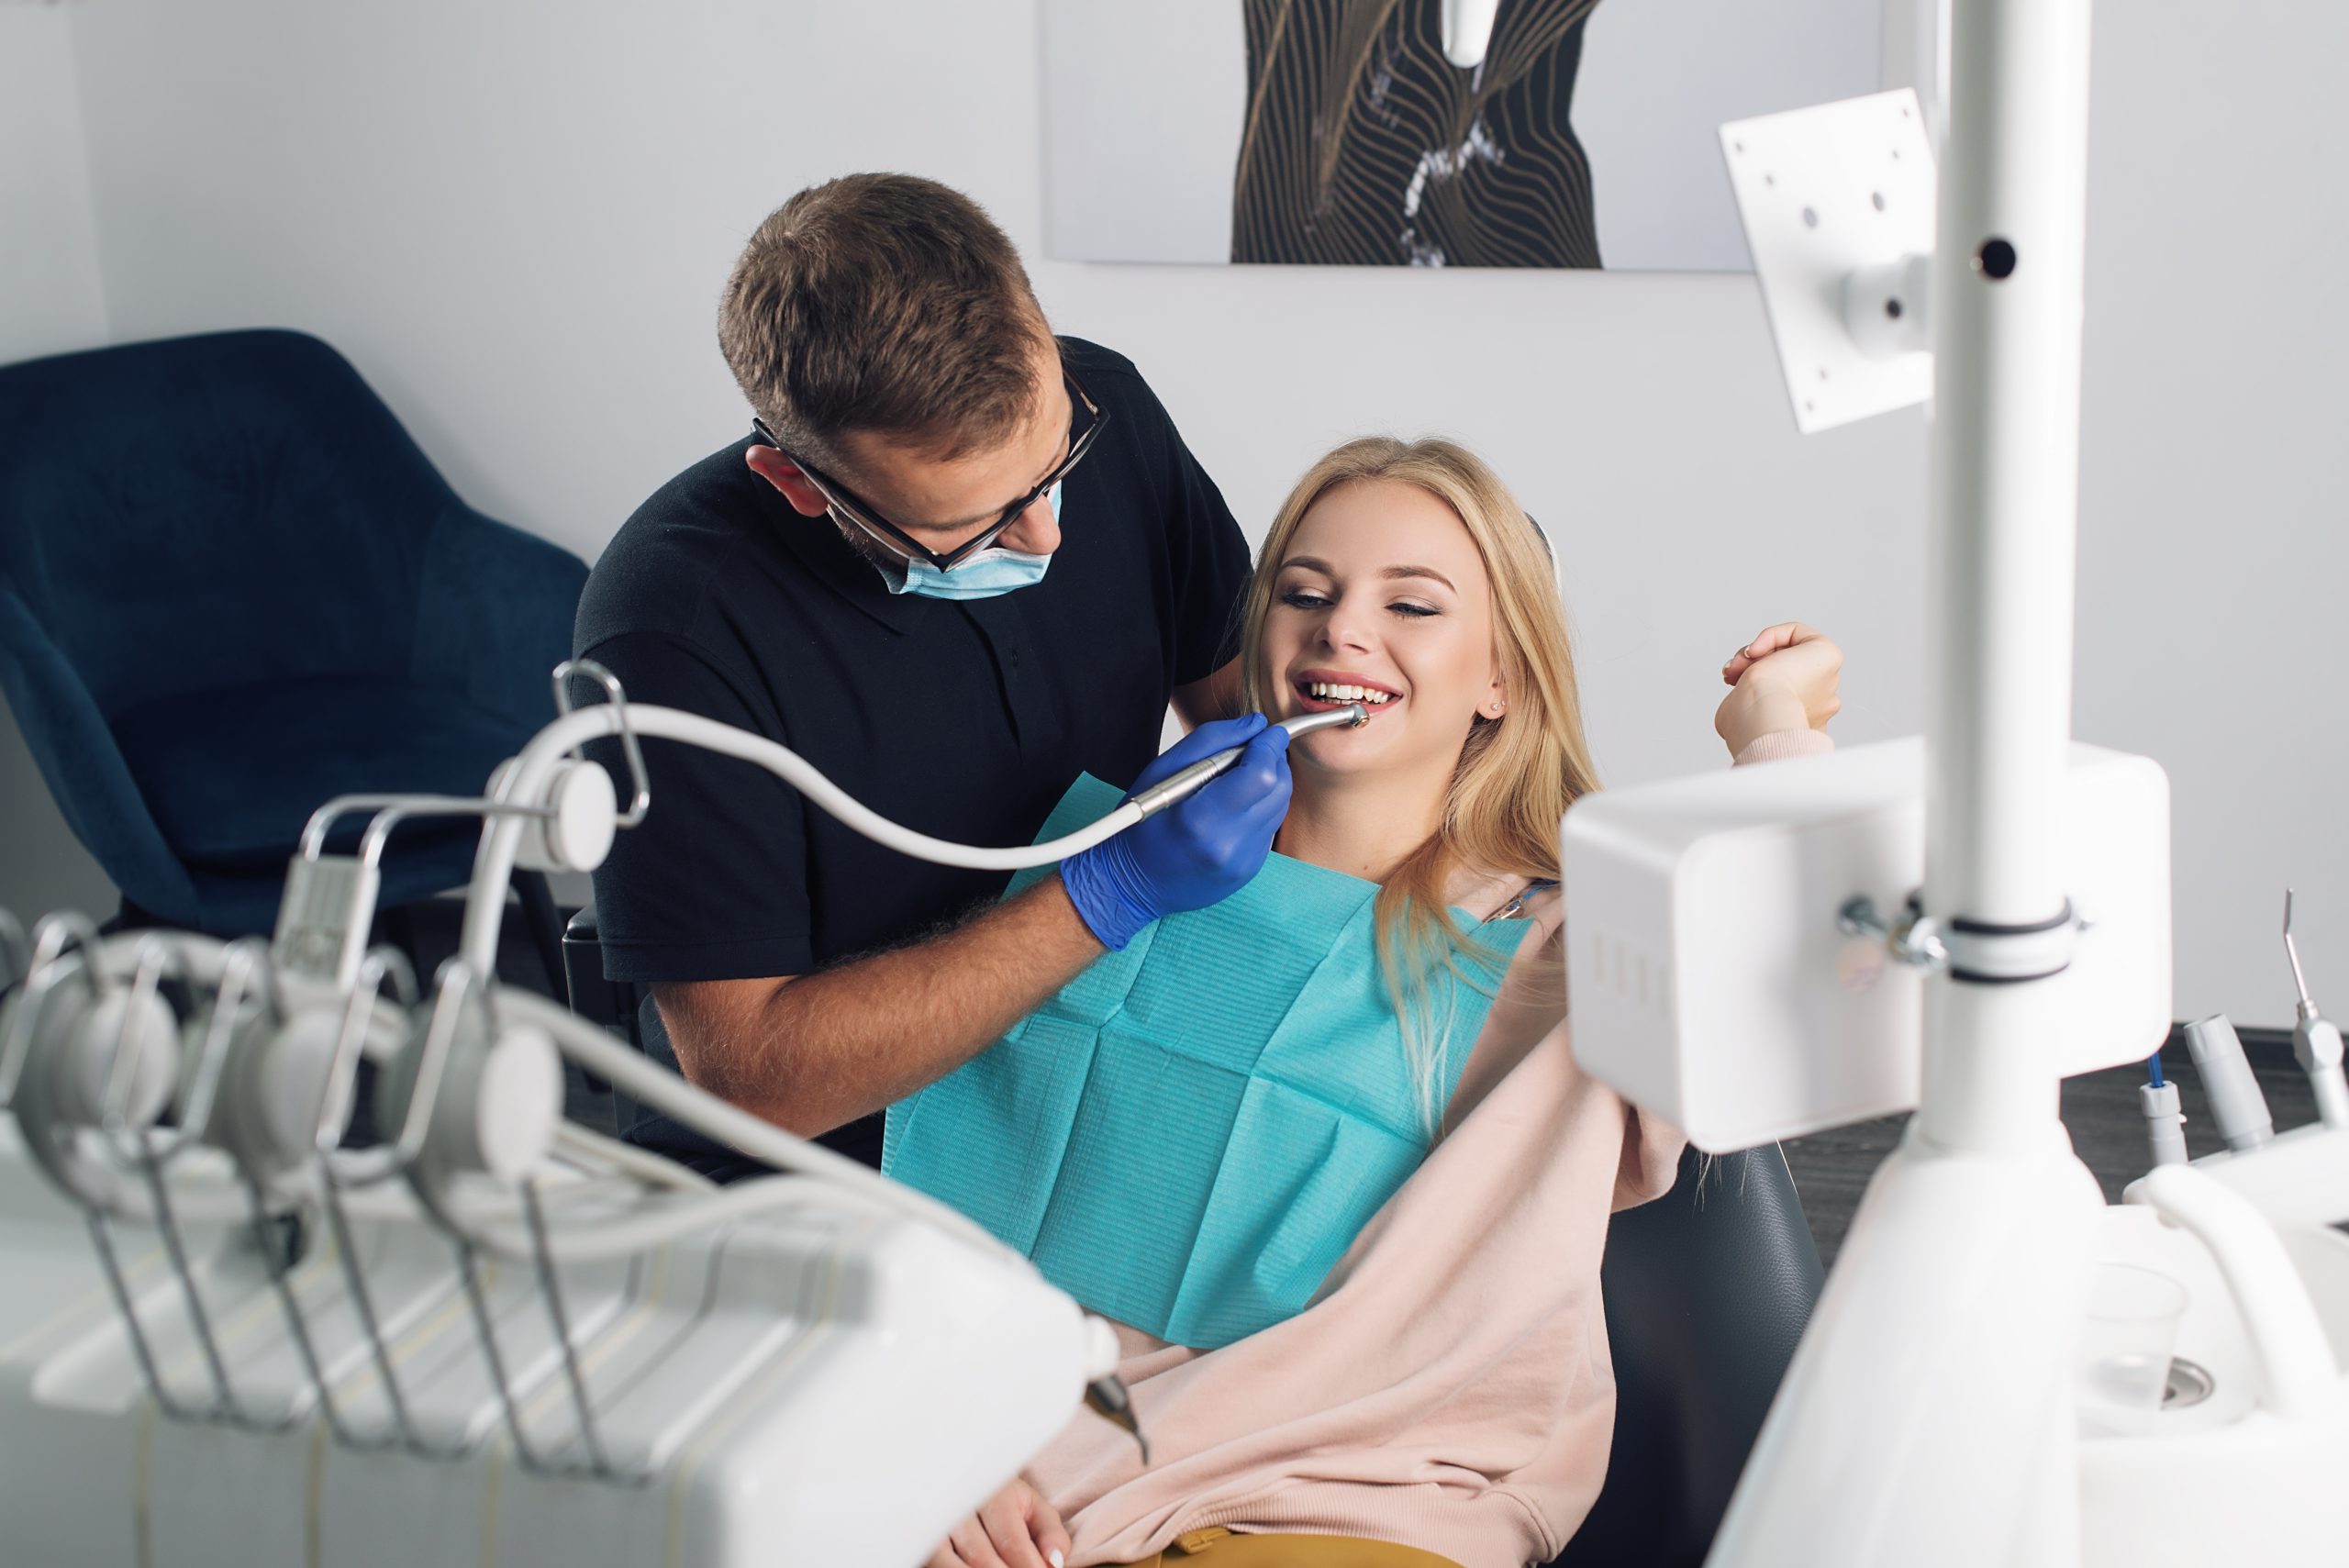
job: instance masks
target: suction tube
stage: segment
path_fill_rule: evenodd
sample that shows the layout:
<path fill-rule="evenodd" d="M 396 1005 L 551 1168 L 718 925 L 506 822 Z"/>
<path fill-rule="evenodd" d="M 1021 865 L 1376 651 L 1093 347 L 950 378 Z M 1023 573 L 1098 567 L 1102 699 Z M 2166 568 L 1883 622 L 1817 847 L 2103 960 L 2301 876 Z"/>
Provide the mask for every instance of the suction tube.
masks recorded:
<path fill-rule="evenodd" d="M 1089 827 L 1043 844 L 983 848 L 937 839 L 894 823 L 858 802 L 796 753 L 779 744 L 696 714 L 646 705 L 603 703 L 568 712 L 531 739 L 492 792 L 500 804 L 536 801 L 547 786 L 548 776 L 576 746 L 603 736 L 651 737 L 677 740 L 761 766 L 802 792 L 809 800 L 852 829 L 905 854 L 935 863 L 971 869 L 1014 871 L 1057 862 L 1091 846 L 1188 795 L 1239 762 L 1244 744 L 1206 758 L 1123 804 Z M 493 817 L 484 833 L 469 890 L 460 953 L 478 973 L 494 973 L 507 886 L 527 822 L 520 815 Z M 1354 704 L 1280 721 L 1294 738 L 1324 728 L 1367 723 L 1367 706 Z"/>

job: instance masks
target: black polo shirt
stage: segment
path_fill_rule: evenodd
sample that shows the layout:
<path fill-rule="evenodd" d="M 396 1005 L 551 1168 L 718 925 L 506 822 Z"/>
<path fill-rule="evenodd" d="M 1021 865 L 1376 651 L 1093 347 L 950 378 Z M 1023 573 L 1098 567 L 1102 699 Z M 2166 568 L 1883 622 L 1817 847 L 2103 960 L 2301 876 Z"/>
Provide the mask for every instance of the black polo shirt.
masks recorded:
<path fill-rule="evenodd" d="M 576 620 L 575 649 L 618 674 L 629 700 L 692 710 L 783 743 L 884 817 L 940 838 L 985 846 L 1029 842 L 1080 772 L 1123 784 L 1155 755 L 1171 690 L 1211 673 L 1230 654 L 1249 550 L 1227 506 L 1132 364 L 1098 345 L 1062 339 L 1066 365 L 1111 421 L 1063 488 L 1062 542 L 1042 582 L 988 600 L 952 602 L 890 594 L 876 567 L 851 548 L 829 519 L 804 517 L 744 462 L 747 437 L 696 463 L 649 498 L 617 534 L 590 575 Z M 795 975 L 920 937 L 1000 895 L 1008 874 L 952 869 L 907 858 L 853 833 L 763 768 L 656 739 L 643 744 L 652 801 L 644 823 L 621 834 L 594 881 L 607 974 L 618 981 L 690 981 Z M 624 1114 L 624 1132 L 723 1177 L 751 1168 L 664 1118 Z M 878 1164 L 877 1115 L 824 1140 Z M 640 1015 L 648 1052 L 675 1065 L 649 995 Z M 609 741 L 595 751 L 625 787 L 625 764 Z"/>

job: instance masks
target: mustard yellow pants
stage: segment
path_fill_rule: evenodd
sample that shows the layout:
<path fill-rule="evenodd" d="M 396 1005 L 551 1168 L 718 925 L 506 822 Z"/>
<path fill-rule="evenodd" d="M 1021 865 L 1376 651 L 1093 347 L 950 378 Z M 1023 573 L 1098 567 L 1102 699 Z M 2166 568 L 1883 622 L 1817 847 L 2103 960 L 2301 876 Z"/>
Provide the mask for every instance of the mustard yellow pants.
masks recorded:
<path fill-rule="evenodd" d="M 1219 1527 L 1186 1532 L 1161 1552 L 1132 1564 L 1130 1568 L 1459 1568 L 1452 1560 L 1415 1548 L 1345 1536 L 1277 1533 L 1236 1534 Z"/>

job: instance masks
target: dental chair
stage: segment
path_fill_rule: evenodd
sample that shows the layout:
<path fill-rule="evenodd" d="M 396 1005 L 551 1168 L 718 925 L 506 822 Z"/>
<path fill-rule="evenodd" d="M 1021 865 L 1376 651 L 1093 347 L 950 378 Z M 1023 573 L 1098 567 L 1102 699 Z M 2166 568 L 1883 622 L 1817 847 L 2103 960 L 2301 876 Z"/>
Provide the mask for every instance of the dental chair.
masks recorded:
<path fill-rule="evenodd" d="M 1612 1216 L 1602 1267 L 1601 1286 L 1618 1384 L 1617 1416 L 1608 1475 L 1592 1511 L 1553 1568 L 1698 1568 L 1706 1555 L 1745 1462 L 1824 1283 L 1824 1273 L 1783 1151 L 1772 1143 L 1722 1157 L 1686 1151 L 1675 1185 L 1662 1199 Z"/>
<path fill-rule="evenodd" d="M 554 716 L 549 673 L 568 654 L 573 616 L 587 569 L 566 550 L 476 513 L 458 496 L 355 370 L 324 341 L 292 331 L 255 329 L 139 343 L 0 366 L 0 685 L 65 819 L 125 897 L 124 924 L 169 924 L 228 939 L 272 930 L 290 859 L 312 809 L 340 793 L 480 794 L 493 768 Z M 458 818 L 406 825 L 389 842 L 380 906 L 388 911 L 465 881 L 479 823 Z M 516 879 L 542 962 L 560 982 L 554 908 L 542 877 Z M 329 848 L 347 852 L 361 823 L 353 820 Z"/>

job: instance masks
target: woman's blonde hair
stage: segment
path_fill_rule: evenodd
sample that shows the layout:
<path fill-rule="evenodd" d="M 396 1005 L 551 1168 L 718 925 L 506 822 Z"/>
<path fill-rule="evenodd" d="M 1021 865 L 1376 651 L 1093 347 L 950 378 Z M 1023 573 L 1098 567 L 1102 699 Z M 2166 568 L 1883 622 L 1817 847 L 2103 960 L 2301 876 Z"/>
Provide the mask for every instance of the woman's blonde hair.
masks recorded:
<path fill-rule="evenodd" d="M 1264 712 L 1269 696 L 1262 662 L 1263 636 L 1279 568 L 1306 514 L 1330 490 L 1351 482 L 1391 481 L 1415 485 L 1446 504 L 1462 521 L 1481 555 L 1491 586 L 1495 654 L 1506 683 L 1507 708 L 1497 720 L 1477 715 L 1453 769 L 1440 828 L 1401 861 L 1377 895 L 1375 919 L 1380 962 L 1401 1026 L 1423 1121 L 1431 1137 L 1435 1130 L 1436 1076 L 1452 1020 L 1435 1018 L 1431 995 L 1439 970 L 1490 992 L 1497 981 L 1496 958 L 1454 924 L 1444 896 L 1449 878 L 1463 866 L 1491 873 L 1553 879 L 1560 862 L 1560 820 L 1572 801 L 1598 787 L 1584 735 L 1569 636 L 1547 546 L 1527 515 L 1487 464 L 1453 441 L 1373 437 L 1347 442 L 1320 460 L 1297 483 L 1271 526 L 1242 608 L 1242 666 L 1246 708 Z"/>

